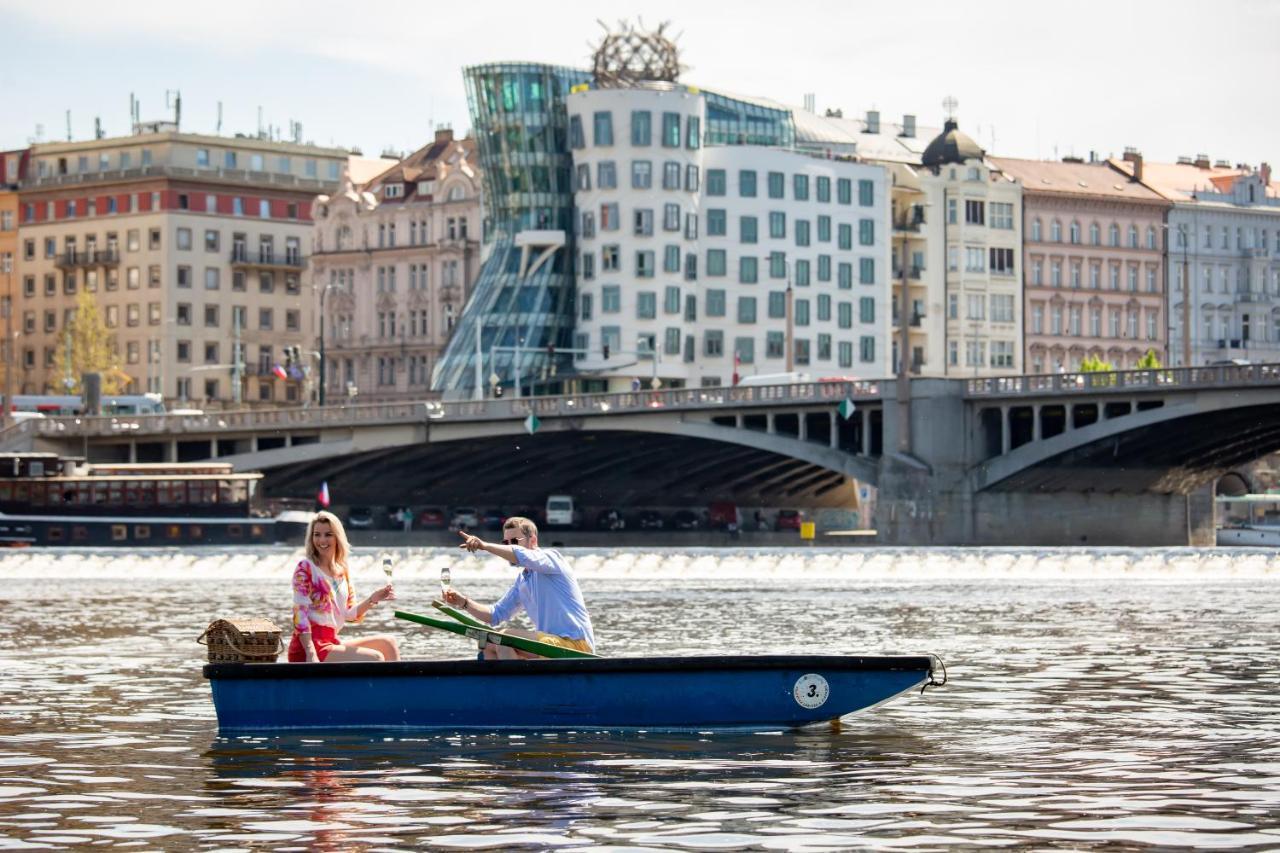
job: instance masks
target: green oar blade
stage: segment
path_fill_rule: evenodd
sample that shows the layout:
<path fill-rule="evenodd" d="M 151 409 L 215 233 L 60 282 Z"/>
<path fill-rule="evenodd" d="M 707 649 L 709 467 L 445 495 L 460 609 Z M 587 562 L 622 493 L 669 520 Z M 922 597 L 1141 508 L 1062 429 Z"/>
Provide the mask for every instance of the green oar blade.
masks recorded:
<path fill-rule="evenodd" d="M 591 658 L 599 656 L 593 654 L 565 648 L 509 634 L 481 625 L 480 627 L 402 611 L 395 611 L 393 616 L 409 621 L 479 640 L 483 639 L 494 644 L 503 645 L 548 658 Z"/>
<path fill-rule="evenodd" d="M 478 628 L 493 631 L 492 627 L 481 622 L 463 611 L 461 611 L 439 601 L 433 599 L 432 604 L 434 608 L 463 624 Z"/>

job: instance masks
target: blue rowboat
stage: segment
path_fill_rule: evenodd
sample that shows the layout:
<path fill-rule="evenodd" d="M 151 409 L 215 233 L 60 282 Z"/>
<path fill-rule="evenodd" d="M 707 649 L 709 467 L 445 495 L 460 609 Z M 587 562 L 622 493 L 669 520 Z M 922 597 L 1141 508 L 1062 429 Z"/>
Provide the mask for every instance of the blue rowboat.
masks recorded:
<path fill-rule="evenodd" d="M 210 682 L 220 730 L 224 732 L 351 729 L 546 730 L 558 729 L 755 730 L 799 727 L 834 720 L 848 713 L 870 708 L 914 688 L 933 683 L 935 658 L 928 656 L 699 656 L 489 661 L 472 660 L 328 663 L 207 664 L 202 672 Z"/>

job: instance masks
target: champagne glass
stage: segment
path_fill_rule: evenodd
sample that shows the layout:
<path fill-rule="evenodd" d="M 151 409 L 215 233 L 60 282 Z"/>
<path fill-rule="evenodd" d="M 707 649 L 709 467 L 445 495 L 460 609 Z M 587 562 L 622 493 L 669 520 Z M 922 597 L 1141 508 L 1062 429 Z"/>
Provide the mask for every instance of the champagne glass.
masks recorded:
<path fill-rule="evenodd" d="M 451 572 L 449 567 L 442 567 L 440 574 L 440 579 L 442 594 L 442 600 L 447 601 L 447 595 L 450 587 L 451 579 Z"/>
<path fill-rule="evenodd" d="M 387 583 L 391 583 L 393 572 L 393 557 L 388 553 L 383 553 L 381 560 L 382 569 L 387 579 Z"/>

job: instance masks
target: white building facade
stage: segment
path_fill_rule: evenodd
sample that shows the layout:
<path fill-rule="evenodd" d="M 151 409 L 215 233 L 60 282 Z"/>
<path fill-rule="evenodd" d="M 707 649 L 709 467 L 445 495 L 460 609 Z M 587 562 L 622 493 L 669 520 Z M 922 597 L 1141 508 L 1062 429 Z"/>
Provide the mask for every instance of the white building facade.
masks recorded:
<path fill-rule="evenodd" d="M 708 97 L 695 88 L 681 85 L 574 91 L 568 98 L 574 166 L 577 260 L 576 364 L 580 373 L 599 376 L 613 390 L 637 380 L 671 387 L 729 385 L 737 378 L 793 372 L 819 376 L 886 377 L 891 369 L 889 175 L 882 166 L 810 156 L 793 148 L 760 144 L 705 144 L 725 137 L 708 123 Z"/>

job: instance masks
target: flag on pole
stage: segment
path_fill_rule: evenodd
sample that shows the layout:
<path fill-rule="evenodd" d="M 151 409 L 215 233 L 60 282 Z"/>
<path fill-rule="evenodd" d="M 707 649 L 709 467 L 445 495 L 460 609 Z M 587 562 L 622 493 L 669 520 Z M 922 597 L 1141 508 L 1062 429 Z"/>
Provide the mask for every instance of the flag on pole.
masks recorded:
<path fill-rule="evenodd" d="M 330 504 L 330 497 L 329 488 L 326 481 L 323 481 L 319 489 L 317 496 L 317 500 L 320 505 L 325 508 L 328 508 Z"/>
<path fill-rule="evenodd" d="M 272 373 L 277 377 L 283 380 L 288 379 L 288 373 L 284 367 L 278 364 L 275 364 L 272 369 Z"/>
<path fill-rule="evenodd" d="M 739 370 L 741 363 L 740 353 L 735 348 L 734 357 L 734 370 L 732 376 L 732 385 L 735 386 L 739 384 L 740 380 L 740 375 Z"/>

